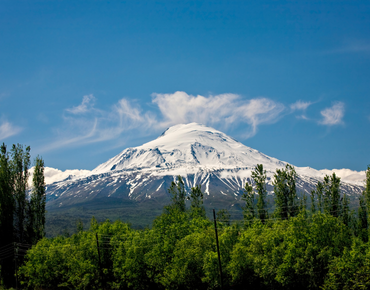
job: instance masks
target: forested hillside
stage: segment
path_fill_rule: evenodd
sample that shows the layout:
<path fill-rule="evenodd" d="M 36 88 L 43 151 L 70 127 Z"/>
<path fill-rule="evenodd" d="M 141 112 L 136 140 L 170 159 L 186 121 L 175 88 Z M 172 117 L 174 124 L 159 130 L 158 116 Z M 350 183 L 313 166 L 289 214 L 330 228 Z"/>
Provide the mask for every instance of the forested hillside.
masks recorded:
<path fill-rule="evenodd" d="M 98 223 L 93 217 L 88 231 L 83 229 L 83 224 L 79 222 L 76 234 L 41 240 L 27 252 L 24 264 L 19 268 L 18 277 L 25 288 L 36 289 L 221 289 L 327 289 L 368 289 L 370 285 L 370 250 L 368 224 L 370 204 L 370 166 L 366 173 L 366 185 L 358 206 L 350 210 L 347 198 L 339 193 L 340 179 L 334 174 L 325 178 L 308 197 L 298 199 L 295 186 L 295 169 L 290 165 L 276 171 L 274 178 L 275 204 L 273 212 L 266 210 L 265 172 L 262 165 L 257 165 L 252 174 L 254 185 L 246 184 L 244 197 L 244 220 L 235 221 L 227 211 L 219 211 L 213 220 L 207 218 L 203 205 L 203 194 L 199 186 L 193 187 L 189 196 L 190 208 L 185 206 L 186 195 L 181 177 L 171 184 L 169 190 L 173 201 L 163 209 L 163 213 L 155 220 L 152 227 L 144 230 L 134 230 L 127 224 L 119 221 Z M 219 261 L 217 247 L 217 236 L 219 245 Z"/>

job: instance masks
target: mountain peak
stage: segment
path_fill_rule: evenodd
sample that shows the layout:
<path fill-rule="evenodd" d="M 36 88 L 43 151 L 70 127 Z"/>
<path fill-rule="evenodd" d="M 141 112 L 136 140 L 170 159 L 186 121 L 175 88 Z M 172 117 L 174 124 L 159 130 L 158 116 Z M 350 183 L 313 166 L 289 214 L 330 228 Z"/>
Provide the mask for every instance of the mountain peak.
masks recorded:
<path fill-rule="evenodd" d="M 174 125 L 168 128 L 162 133 L 160 137 L 163 136 L 170 134 L 177 134 L 175 133 L 186 134 L 187 132 L 196 131 L 216 131 L 216 130 L 210 127 L 194 122 L 191 123 Z"/>
<path fill-rule="evenodd" d="M 179 124 L 171 127 L 164 131 L 161 136 L 154 140 L 137 147 L 124 149 L 121 153 L 104 163 L 98 166 L 94 171 L 100 173 L 114 170 L 135 169 L 150 169 L 177 170 L 180 168 L 183 170 L 199 170 L 199 168 L 207 169 L 228 168 L 254 167 L 257 163 L 261 163 L 268 167 L 275 168 L 284 166 L 286 163 L 267 156 L 254 149 L 246 146 L 218 130 L 196 123 L 190 123 L 188 124 Z"/>

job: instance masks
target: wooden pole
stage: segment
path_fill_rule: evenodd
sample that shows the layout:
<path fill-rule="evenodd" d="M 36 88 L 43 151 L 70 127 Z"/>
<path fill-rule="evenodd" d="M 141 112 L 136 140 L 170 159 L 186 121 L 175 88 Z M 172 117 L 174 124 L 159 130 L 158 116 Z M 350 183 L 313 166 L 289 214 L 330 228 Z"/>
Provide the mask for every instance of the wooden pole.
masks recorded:
<path fill-rule="evenodd" d="M 219 245 L 218 239 L 217 226 L 216 220 L 215 209 L 213 209 L 213 213 L 214 221 L 215 231 L 216 241 L 218 257 L 219 267 L 220 276 L 221 284 L 221 289 L 223 289 L 223 281 L 222 268 L 220 256 Z"/>
<path fill-rule="evenodd" d="M 17 268 L 17 264 L 18 248 L 16 247 L 16 243 L 14 243 L 14 253 L 15 269 L 15 275 L 16 285 L 16 289 L 18 290 L 18 281 Z"/>
<path fill-rule="evenodd" d="M 102 270 L 101 259 L 99 246 L 98 235 L 96 232 L 97 251 L 98 251 L 99 262 L 100 276 L 102 283 L 102 284 L 104 284 L 103 281 L 103 275 Z M 105 289 L 104 286 L 105 285 L 103 285 L 103 289 Z"/>

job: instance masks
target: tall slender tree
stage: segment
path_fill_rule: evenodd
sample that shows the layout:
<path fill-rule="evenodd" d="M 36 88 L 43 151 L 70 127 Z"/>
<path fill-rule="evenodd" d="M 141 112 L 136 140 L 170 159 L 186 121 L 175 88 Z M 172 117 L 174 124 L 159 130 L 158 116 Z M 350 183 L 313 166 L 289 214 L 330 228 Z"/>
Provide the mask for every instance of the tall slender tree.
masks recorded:
<path fill-rule="evenodd" d="M 311 202 L 311 212 L 313 215 L 316 211 L 316 207 L 315 192 L 316 194 L 315 190 L 311 190 L 310 194 Z"/>
<path fill-rule="evenodd" d="M 17 242 L 26 242 L 26 222 L 28 207 L 27 190 L 29 173 L 30 161 L 30 147 L 28 146 L 24 149 L 22 145 L 18 144 L 13 146 L 11 151 L 12 159 L 12 169 L 14 177 L 14 181 L 13 188 L 15 203 L 15 233 Z"/>
<path fill-rule="evenodd" d="M 318 203 L 318 210 L 319 212 L 323 212 L 324 205 L 323 204 L 323 191 L 324 187 L 322 182 L 318 181 L 317 185 L 316 186 L 316 192 Z"/>
<path fill-rule="evenodd" d="M 358 222 L 357 227 L 358 231 L 358 235 L 363 241 L 367 242 L 369 237 L 368 232 L 368 215 L 365 191 L 363 191 L 363 192 L 359 198 L 359 206 L 357 215 L 358 217 Z"/>
<path fill-rule="evenodd" d="M 296 189 L 296 179 L 297 175 L 293 166 L 287 164 L 284 169 L 277 169 L 274 175 L 274 179 L 273 183 L 274 187 L 276 208 L 276 213 L 279 217 L 283 219 L 287 219 L 290 217 L 296 216 L 298 212 L 298 203 Z"/>
<path fill-rule="evenodd" d="M 340 178 L 336 176 L 335 172 L 330 176 L 326 175 L 324 178 L 323 189 L 324 187 L 324 202 L 325 212 L 330 214 L 335 217 L 341 216 L 341 212 L 342 208 L 340 193 Z"/>
<path fill-rule="evenodd" d="M 257 210 L 258 217 L 263 223 L 267 218 L 268 220 L 268 215 L 266 198 L 267 194 L 266 185 L 266 172 L 263 168 L 263 164 L 257 164 L 253 171 L 252 172 L 252 178 L 254 179 L 256 190 L 257 195 L 258 193 Z"/>
<path fill-rule="evenodd" d="M 190 195 L 188 198 L 190 201 L 191 202 L 190 207 L 190 213 L 192 217 L 206 217 L 206 214 L 205 209 L 203 203 L 203 193 L 201 190 L 201 185 L 195 185 L 197 186 L 191 188 Z"/>
<path fill-rule="evenodd" d="M 342 203 L 341 218 L 343 222 L 346 226 L 350 226 L 351 218 L 349 206 L 349 199 L 347 195 L 345 193 L 343 196 Z"/>
<path fill-rule="evenodd" d="M 45 211 L 46 197 L 45 192 L 44 169 L 44 162 L 41 157 L 37 156 L 35 160 L 35 165 L 33 175 L 33 187 L 30 200 L 30 214 L 29 216 L 32 233 L 31 242 L 35 242 L 39 240 L 45 236 Z"/>
<path fill-rule="evenodd" d="M 365 185 L 365 189 L 363 193 L 365 203 L 366 203 L 367 222 L 367 225 L 370 225 L 370 165 L 367 166 L 366 174 Z M 370 228 L 368 234 L 370 239 Z"/>
<path fill-rule="evenodd" d="M 172 181 L 169 190 L 168 190 L 172 197 L 172 203 L 168 208 L 169 210 L 174 209 L 175 209 L 181 212 L 185 212 L 186 208 L 185 202 L 186 196 L 185 186 L 181 176 L 179 175 L 176 182 Z"/>
<path fill-rule="evenodd" d="M 35 163 L 35 172 L 33 180 L 33 189 L 30 198 L 28 195 L 28 185 L 30 161 L 30 146 L 25 147 L 19 144 L 13 146 L 9 153 L 4 142 L 0 148 L 0 247 L 5 247 L 6 252 L 1 252 L 9 254 L 10 259 L 5 258 L 1 260 L 1 279 L 6 287 L 14 286 L 14 264 L 12 259 L 13 247 L 14 243 L 22 243 L 35 244 L 38 240 L 44 236 L 45 212 L 44 163 L 40 157 L 37 157 Z"/>
<path fill-rule="evenodd" d="M 250 225 L 252 221 L 256 216 L 255 204 L 255 194 L 252 185 L 247 182 L 244 189 L 244 192 L 241 199 L 245 201 L 245 205 L 243 208 L 243 213 L 244 219 L 247 225 Z"/>
<path fill-rule="evenodd" d="M 0 236 L 0 248 L 2 248 L 2 253 L 8 254 L 12 254 L 13 249 L 12 244 L 14 241 L 14 232 L 13 223 L 14 209 L 15 203 L 14 203 L 12 183 L 13 178 L 10 166 L 10 160 L 6 145 L 3 143 L 0 149 Z M 14 272 L 12 256 L 6 257 L 6 259 L 3 254 L 3 258 L 0 262 L 1 268 L 1 277 L 5 285 L 10 286 L 14 281 Z"/>

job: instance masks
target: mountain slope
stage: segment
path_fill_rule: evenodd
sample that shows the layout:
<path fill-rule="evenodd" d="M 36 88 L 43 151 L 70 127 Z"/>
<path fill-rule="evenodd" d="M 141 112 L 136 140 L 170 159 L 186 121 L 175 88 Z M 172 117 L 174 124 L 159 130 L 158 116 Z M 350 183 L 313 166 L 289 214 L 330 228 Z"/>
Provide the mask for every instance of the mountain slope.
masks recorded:
<path fill-rule="evenodd" d="M 218 203 L 231 205 L 239 202 L 245 184 L 251 178 L 251 172 L 257 164 L 263 164 L 266 171 L 269 194 L 273 194 L 272 177 L 277 168 L 283 168 L 287 163 L 268 156 L 237 141 L 218 130 L 195 123 L 177 125 L 169 128 L 157 139 L 137 147 L 125 149 L 119 154 L 97 167 L 85 176 L 70 177 L 62 181 L 54 183 L 47 187 L 48 207 L 60 207 L 91 202 L 99 198 L 122 199 L 141 201 L 155 199 L 168 198 L 167 189 L 178 174 L 183 177 L 187 190 L 198 184 L 202 184 L 202 189 L 205 193 L 205 203 Z M 324 176 L 324 172 L 307 167 L 295 167 L 299 176 L 297 182 L 298 191 L 309 193 Z M 347 183 L 343 181 L 341 190 L 349 195 L 358 195 L 362 190 L 361 184 L 353 182 Z"/>
<path fill-rule="evenodd" d="M 246 167 L 246 166 L 261 163 L 268 168 L 284 167 L 286 163 L 267 156 L 261 153 L 256 150 L 246 146 L 223 133 L 214 129 L 195 123 L 177 125 L 169 128 L 158 138 L 141 146 L 126 149 L 116 156 L 94 169 L 92 173 L 97 173 L 108 172 L 112 170 L 132 169 L 136 168 L 145 169 L 150 169 L 159 168 L 163 169 L 184 168 L 190 169 L 205 168 L 220 169 Z"/>

